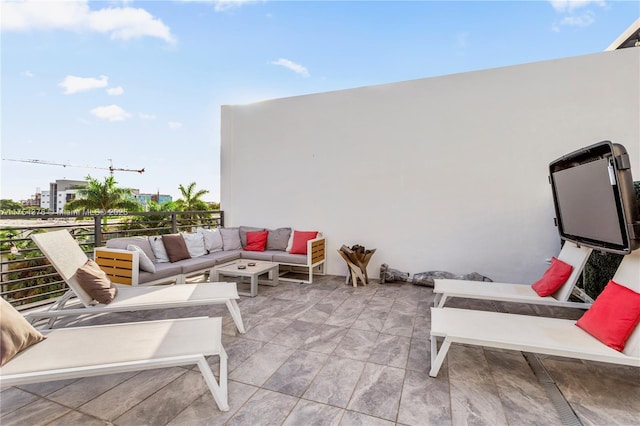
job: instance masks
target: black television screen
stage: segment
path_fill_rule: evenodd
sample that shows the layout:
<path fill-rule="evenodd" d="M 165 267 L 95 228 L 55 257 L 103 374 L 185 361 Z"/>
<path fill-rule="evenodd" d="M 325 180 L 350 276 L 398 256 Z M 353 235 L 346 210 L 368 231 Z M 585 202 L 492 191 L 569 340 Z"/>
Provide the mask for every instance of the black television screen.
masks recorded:
<path fill-rule="evenodd" d="M 556 217 L 556 222 L 561 238 L 578 244 L 613 253 L 627 254 L 640 246 L 640 216 L 634 190 L 628 154 L 623 146 L 606 140 L 566 155 L 550 163 L 550 181 L 552 188 Z"/>

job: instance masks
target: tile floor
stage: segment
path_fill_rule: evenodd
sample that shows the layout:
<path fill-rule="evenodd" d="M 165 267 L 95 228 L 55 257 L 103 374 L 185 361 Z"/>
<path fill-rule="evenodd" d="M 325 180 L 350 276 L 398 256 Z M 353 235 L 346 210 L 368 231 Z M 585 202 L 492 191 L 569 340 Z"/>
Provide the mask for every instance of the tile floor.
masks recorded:
<path fill-rule="evenodd" d="M 7 388 L 0 393 L 0 425 L 316 425 L 552 425 L 563 423 L 544 388 L 521 353 L 454 345 L 437 379 L 429 377 L 429 309 L 433 300 L 432 289 L 408 284 L 377 284 L 355 288 L 345 285 L 343 277 L 325 276 L 308 285 L 282 282 L 278 287 L 260 286 L 258 298 L 241 297 L 240 305 L 247 333 L 239 336 L 224 306 L 115 314 L 70 322 L 66 325 L 132 321 L 202 315 L 223 316 L 223 343 L 229 355 L 229 412 L 219 412 L 198 371 L 187 368 L 171 368 Z M 640 369 L 544 356 L 537 356 L 576 415 L 584 425 L 630 425 L 640 423 Z M 457 299 L 450 306 L 577 318 L 581 311 Z M 209 361 L 217 368 L 217 358 Z"/>

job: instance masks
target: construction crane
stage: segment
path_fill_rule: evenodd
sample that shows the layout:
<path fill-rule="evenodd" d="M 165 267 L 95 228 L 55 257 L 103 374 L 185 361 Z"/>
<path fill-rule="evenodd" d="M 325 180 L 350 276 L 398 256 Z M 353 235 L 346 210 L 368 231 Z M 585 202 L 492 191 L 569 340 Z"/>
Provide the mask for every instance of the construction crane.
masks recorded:
<path fill-rule="evenodd" d="M 135 172 L 141 174 L 145 172 L 145 168 L 140 169 L 136 169 L 118 168 L 114 167 L 112 159 L 108 159 L 109 163 L 110 163 L 109 167 L 90 166 L 82 165 L 77 165 L 61 163 L 54 162 L 34 159 L 12 159 L 4 158 L 1 160 L 7 161 L 22 162 L 35 164 L 50 165 L 66 167 L 83 168 L 96 169 L 105 170 L 109 170 L 111 176 L 113 176 L 114 171 Z"/>

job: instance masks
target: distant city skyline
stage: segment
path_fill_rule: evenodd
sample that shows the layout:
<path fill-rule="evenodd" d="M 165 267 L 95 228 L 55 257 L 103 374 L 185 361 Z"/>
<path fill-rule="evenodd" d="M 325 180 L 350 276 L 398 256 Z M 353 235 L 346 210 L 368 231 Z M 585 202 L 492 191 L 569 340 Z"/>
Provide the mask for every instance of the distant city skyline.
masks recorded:
<path fill-rule="evenodd" d="M 14 199 L 13 201 L 22 203 L 26 206 L 37 206 L 59 213 L 65 210 L 66 203 L 77 197 L 78 189 L 87 186 L 87 180 L 82 180 L 55 179 L 50 182 L 46 189 L 38 187 L 35 192 L 25 199 Z M 138 188 L 129 188 L 132 192 L 133 198 L 142 205 L 147 205 L 149 201 L 154 201 L 160 204 L 167 202 L 174 201 L 171 195 L 158 192 L 150 192 L 142 191 Z"/>
<path fill-rule="evenodd" d="M 36 187 L 33 192 L 22 198 L 18 199 L 12 199 L 13 201 L 20 202 L 31 200 L 35 198 L 38 194 L 42 194 L 47 191 L 50 191 L 50 185 L 57 181 L 70 180 L 72 181 L 86 183 L 86 180 L 69 179 L 62 177 L 60 178 L 50 179 L 48 183 L 41 185 Z M 169 197 L 170 201 L 176 198 L 169 194 L 165 191 L 156 190 L 152 191 L 143 190 L 139 188 L 135 188 L 127 187 L 127 189 L 131 189 L 134 193 L 134 195 L 154 196 L 159 195 L 162 200 L 167 201 L 167 197 Z M 4 199 L 7 197 L 0 197 Z"/>
<path fill-rule="evenodd" d="M 210 192 L 204 199 L 220 202 L 220 107 L 226 104 L 245 104 L 270 99 L 397 82 L 601 52 L 640 16 L 638 1 L 571 0 L 527 1 L 252 1 L 244 0 L 102 1 L 68 1 L 0 0 L 2 48 L 1 110 L 1 158 L 24 159 L 106 168 L 111 158 L 115 168 L 145 169 L 145 173 L 115 172 L 118 185 L 179 196 L 178 186 L 193 182 Z M 0 199 L 25 200 L 54 179 L 82 180 L 88 175 L 98 178 L 108 175 L 108 170 L 78 168 L 4 161 L 0 165 Z"/>

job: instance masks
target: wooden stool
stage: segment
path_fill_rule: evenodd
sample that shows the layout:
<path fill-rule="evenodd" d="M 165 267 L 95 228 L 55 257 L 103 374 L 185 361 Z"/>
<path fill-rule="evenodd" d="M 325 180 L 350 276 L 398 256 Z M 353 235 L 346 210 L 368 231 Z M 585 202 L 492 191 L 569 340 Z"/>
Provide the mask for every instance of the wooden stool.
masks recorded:
<path fill-rule="evenodd" d="M 351 248 L 344 245 L 337 251 L 345 261 L 349 269 L 346 279 L 346 283 L 348 284 L 350 278 L 354 287 L 357 287 L 357 281 L 360 280 L 365 287 L 368 283 L 367 266 L 373 254 L 375 253 L 376 249 L 366 250 L 362 246 L 356 245 Z"/>

